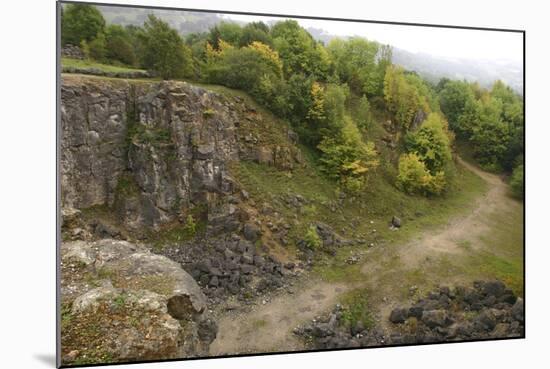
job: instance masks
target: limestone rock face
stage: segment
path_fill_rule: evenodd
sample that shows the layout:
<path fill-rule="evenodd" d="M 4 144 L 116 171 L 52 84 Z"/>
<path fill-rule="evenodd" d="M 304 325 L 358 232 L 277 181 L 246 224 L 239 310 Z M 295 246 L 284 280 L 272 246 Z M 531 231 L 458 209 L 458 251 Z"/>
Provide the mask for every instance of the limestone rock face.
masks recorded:
<path fill-rule="evenodd" d="M 71 345 L 82 351 L 80 354 L 95 357 L 99 361 L 114 359 L 118 361 L 128 361 L 176 358 L 207 354 L 209 345 L 216 336 L 217 328 L 205 314 L 206 299 L 194 279 L 175 262 L 163 256 L 152 254 L 144 246 L 116 240 L 106 239 L 96 242 L 75 241 L 62 243 L 62 299 L 65 315 L 70 321 L 62 331 L 62 349 L 68 356 L 68 361 L 79 359 Z M 87 343 L 78 344 L 78 336 L 92 340 L 93 351 L 87 350 Z M 89 335 L 90 330 L 97 333 Z M 93 342 L 95 336 L 99 342 Z"/>
<path fill-rule="evenodd" d="M 236 112 L 223 97 L 183 82 L 136 83 L 88 77 L 64 76 L 62 85 L 61 110 L 62 133 L 61 166 L 62 207 L 81 209 L 96 206 L 115 207 L 126 224 L 134 228 L 145 226 L 156 227 L 175 218 L 180 210 L 210 198 L 214 195 L 233 192 L 233 182 L 227 172 L 226 164 L 238 157 L 235 130 Z"/>

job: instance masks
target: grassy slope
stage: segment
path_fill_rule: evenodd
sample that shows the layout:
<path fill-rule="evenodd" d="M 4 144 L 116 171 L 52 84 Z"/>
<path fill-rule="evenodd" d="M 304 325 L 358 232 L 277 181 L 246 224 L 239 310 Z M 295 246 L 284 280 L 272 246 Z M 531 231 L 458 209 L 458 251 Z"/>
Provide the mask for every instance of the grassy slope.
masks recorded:
<path fill-rule="evenodd" d="M 289 235 L 291 240 L 287 247 L 291 252 L 295 252 L 294 241 L 302 237 L 311 222 L 320 221 L 327 223 L 345 237 L 366 239 L 366 245 L 343 247 L 334 257 L 324 256 L 315 271 L 325 279 L 332 281 L 359 281 L 364 277 L 358 264 L 349 266 L 345 261 L 351 253 L 364 252 L 369 244 L 380 245 L 390 245 L 406 242 L 421 234 L 440 227 L 453 217 L 469 211 L 477 197 L 487 191 L 487 184 L 475 174 L 459 166 L 445 195 L 438 198 L 428 198 L 406 195 L 393 186 L 396 152 L 392 152 L 381 143 L 380 139 L 385 132 L 380 123 L 386 118 L 382 112 L 374 111 L 374 120 L 365 136 L 375 142 L 381 154 L 381 166 L 370 178 L 369 186 L 361 196 L 345 198 L 335 212 L 330 207 L 339 202 L 339 193 L 334 183 L 326 179 L 315 165 L 316 153 L 306 147 L 301 147 L 307 165 L 288 172 L 250 162 L 233 163 L 231 170 L 235 176 L 248 191 L 257 204 L 268 202 L 293 225 Z M 516 247 L 523 236 L 523 228 L 516 226 L 523 221 L 521 212 L 507 214 L 495 214 L 493 234 L 483 241 L 486 247 L 482 250 L 472 248 L 468 258 L 459 263 L 442 260 L 434 268 L 434 272 L 446 275 L 453 273 L 466 273 L 484 278 L 499 278 L 508 282 L 517 291 L 521 293 L 523 280 L 523 252 Z M 258 105 L 244 92 L 217 85 L 195 84 L 224 95 L 238 96 L 243 98 L 260 112 L 271 126 L 267 133 L 262 126 L 257 129 L 275 143 L 286 138 L 288 123 L 273 116 L 270 112 Z M 297 213 L 295 208 L 288 207 L 281 198 L 290 193 L 303 195 L 310 202 Z M 391 231 L 387 225 L 393 215 L 400 217 L 406 225 L 398 231 Z M 419 282 L 426 277 L 417 271 L 410 271 L 410 283 Z M 397 261 L 390 258 L 383 261 L 388 269 Z M 348 114 L 355 116 L 355 107 L 353 99 Z M 465 242 L 461 247 L 470 248 Z"/>
<path fill-rule="evenodd" d="M 232 171 L 241 183 L 250 193 L 252 198 L 258 203 L 269 202 L 285 219 L 294 219 L 294 226 L 290 233 L 291 241 L 299 240 L 313 221 L 321 221 L 330 225 L 342 235 L 351 238 L 361 238 L 367 241 L 365 246 L 351 246 L 340 249 L 336 256 L 324 256 L 316 270 L 320 275 L 329 280 L 358 280 L 362 278 L 358 265 L 349 266 L 345 261 L 352 252 L 364 249 L 370 244 L 390 244 L 404 242 L 419 234 L 436 228 L 447 222 L 449 218 L 469 210 L 475 199 L 487 190 L 486 183 L 475 174 L 461 167 L 457 167 L 448 191 L 445 195 L 439 198 L 428 198 L 407 195 L 398 190 L 393 183 L 396 153 L 386 148 L 380 140 L 385 131 L 378 122 L 372 122 L 367 137 L 375 142 L 380 153 L 381 164 L 377 172 L 371 175 L 369 186 L 360 196 L 346 197 L 336 211 L 332 210 L 339 201 L 339 192 L 335 184 L 323 176 L 316 165 L 316 152 L 306 147 L 301 147 L 306 162 L 305 166 L 297 168 L 290 172 L 281 171 L 269 166 L 248 162 L 234 163 Z M 288 206 L 281 199 L 289 193 L 302 196 L 310 202 L 296 213 L 296 209 Z M 400 217 L 406 226 L 397 232 L 389 229 L 388 224 L 393 215 Z M 245 95 L 239 92 L 215 86 L 216 92 Z M 354 117 L 353 105 L 348 109 Z M 378 112 L 374 115 L 379 119 L 382 114 Z M 288 247 L 294 247 L 292 241 Z"/>
<path fill-rule="evenodd" d="M 69 67 L 85 69 L 92 69 L 92 68 L 100 70 L 104 72 L 128 72 L 143 71 L 145 70 L 130 67 L 105 64 L 90 60 L 82 60 L 63 57 L 61 59 L 61 65 L 64 67 Z"/>

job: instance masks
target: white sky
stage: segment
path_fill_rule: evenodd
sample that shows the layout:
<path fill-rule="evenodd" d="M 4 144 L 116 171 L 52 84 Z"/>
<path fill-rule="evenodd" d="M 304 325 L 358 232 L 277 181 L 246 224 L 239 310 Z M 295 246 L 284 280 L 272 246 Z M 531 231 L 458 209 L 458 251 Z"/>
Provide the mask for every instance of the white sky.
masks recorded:
<path fill-rule="evenodd" d="M 433 55 L 455 58 L 480 59 L 485 59 L 493 61 L 499 61 L 504 60 L 522 63 L 523 57 L 523 35 L 519 33 L 496 31 L 486 31 L 413 26 L 391 25 L 367 23 L 302 19 L 295 19 L 305 28 L 310 27 L 324 29 L 330 34 L 342 36 L 359 36 L 413 52 L 423 52 Z M 247 22 L 262 20 L 266 22 L 272 20 L 281 20 L 285 18 L 277 17 L 264 17 L 230 14 L 222 17 Z"/>

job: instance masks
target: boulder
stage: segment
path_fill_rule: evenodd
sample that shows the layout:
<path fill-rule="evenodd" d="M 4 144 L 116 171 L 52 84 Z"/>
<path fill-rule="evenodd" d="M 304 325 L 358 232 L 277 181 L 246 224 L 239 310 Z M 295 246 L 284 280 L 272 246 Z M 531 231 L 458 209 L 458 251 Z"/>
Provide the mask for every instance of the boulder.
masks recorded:
<path fill-rule="evenodd" d="M 407 318 L 408 314 L 408 310 L 403 308 L 396 308 L 391 311 L 391 313 L 389 319 L 391 323 L 397 324 L 404 323 Z"/>
<path fill-rule="evenodd" d="M 391 225 L 396 228 L 400 228 L 402 223 L 400 218 L 393 216 L 391 220 Z"/>
<path fill-rule="evenodd" d="M 246 222 L 243 228 L 243 234 L 246 240 L 253 242 L 257 241 L 259 237 L 261 232 L 259 227 L 252 223 L 248 222 L 247 224 Z"/>
<path fill-rule="evenodd" d="M 421 319 L 424 324 L 430 328 L 441 327 L 445 327 L 449 325 L 449 321 L 447 313 L 445 310 L 433 310 L 429 311 L 423 311 L 422 317 Z"/>
<path fill-rule="evenodd" d="M 496 298 L 498 298 L 505 294 L 506 290 L 506 287 L 503 282 L 496 280 L 492 281 L 487 281 L 482 283 L 481 285 L 481 289 L 482 293 L 488 296 L 493 296 Z"/>
<path fill-rule="evenodd" d="M 89 359 L 92 353 L 81 347 L 72 347 L 75 337 L 83 336 L 77 340 L 91 340 L 101 353 L 118 361 L 155 360 L 183 357 L 206 353 L 211 341 L 205 342 L 197 332 L 198 322 L 205 318 L 206 298 L 193 278 L 183 270 L 179 264 L 163 256 L 152 254 L 145 246 L 124 241 L 106 239 L 93 242 L 78 241 L 62 242 L 61 251 L 62 268 L 61 273 L 62 302 L 71 306 L 71 321 L 62 330 L 63 357 L 69 360 Z M 90 336 L 86 335 L 91 328 L 100 333 Z M 73 350 L 78 350 L 78 355 L 70 354 Z M 94 337 L 101 338 L 97 343 Z"/>
<path fill-rule="evenodd" d="M 524 322 L 524 303 L 522 298 L 517 298 L 517 300 L 513 306 L 511 312 L 513 318 L 517 321 L 523 324 Z"/>

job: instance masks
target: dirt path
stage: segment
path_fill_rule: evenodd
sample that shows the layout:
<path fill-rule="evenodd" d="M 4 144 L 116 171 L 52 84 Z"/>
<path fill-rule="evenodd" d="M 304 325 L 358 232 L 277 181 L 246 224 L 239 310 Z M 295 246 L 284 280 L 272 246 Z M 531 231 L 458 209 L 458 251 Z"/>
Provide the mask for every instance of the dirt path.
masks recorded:
<path fill-rule="evenodd" d="M 514 211 L 520 204 L 507 195 L 508 188 L 498 175 L 485 172 L 457 157 L 459 163 L 485 180 L 489 184 L 489 189 L 484 196 L 478 199 L 476 205 L 470 213 L 464 216 L 451 219 L 449 223 L 435 234 L 427 234 L 419 239 L 401 247 L 399 254 L 401 261 L 408 266 L 414 266 L 430 255 L 444 254 L 455 255 L 465 251 L 459 244 L 467 242 L 475 247 L 479 245 L 477 241 L 480 235 L 484 234 L 490 230 L 490 226 L 488 222 L 490 215 L 497 211 L 502 212 Z M 366 272 L 369 265 L 365 265 Z"/>
<path fill-rule="evenodd" d="M 234 313 L 226 315 L 219 323 L 219 331 L 217 339 L 213 342 L 210 348 L 210 353 L 214 355 L 248 353 L 257 353 L 275 351 L 290 351 L 303 349 L 301 342 L 291 333 L 294 328 L 305 321 L 310 320 L 320 313 L 332 307 L 337 301 L 337 297 L 350 287 L 343 284 L 332 284 L 316 280 L 311 280 L 296 288 L 294 295 L 284 294 L 276 297 L 264 305 L 257 306 L 251 313 Z"/>
<path fill-rule="evenodd" d="M 407 298 L 402 292 L 408 282 L 406 275 L 408 271 L 433 267 L 435 260 L 442 255 L 458 257 L 465 252 L 465 248 L 459 246 L 461 242 L 469 242 L 473 245 L 477 244 L 476 240 L 490 229 L 489 221 L 492 213 L 501 212 L 519 211 L 522 206 L 507 195 L 507 187 L 498 176 L 484 172 L 458 158 L 461 164 L 481 177 L 489 184 L 489 189 L 483 197 L 479 198 L 471 213 L 450 220 L 449 223 L 436 232 L 423 234 L 419 239 L 401 245 L 388 245 L 370 250 L 362 267 L 365 279 L 362 285 L 372 291 L 372 310 L 378 317 L 380 322 L 385 322 L 380 317 L 388 316 L 392 307 Z M 304 349 L 303 344 L 291 333 L 295 327 L 333 307 L 342 293 L 357 286 L 329 283 L 318 280 L 311 280 L 294 288 L 295 294 L 283 294 L 263 305 L 256 306 L 250 313 L 229 313 L 220 319 L 218 337 L 211 346 L 211 355 L 284 351 L 290 351 Z M 460 280 L 443 282 L 456 282 Z"/>

